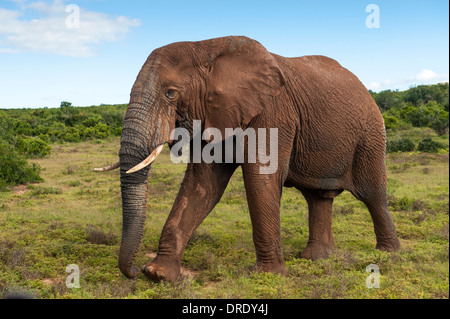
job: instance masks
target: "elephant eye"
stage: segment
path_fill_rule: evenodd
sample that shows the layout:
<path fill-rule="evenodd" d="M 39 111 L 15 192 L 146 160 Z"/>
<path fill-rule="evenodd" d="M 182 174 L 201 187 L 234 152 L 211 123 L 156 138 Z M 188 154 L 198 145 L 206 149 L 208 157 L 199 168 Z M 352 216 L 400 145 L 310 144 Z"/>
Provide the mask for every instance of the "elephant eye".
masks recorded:
<path fill-rule="evenodd" d="M 177 91 L 173 89 L 168 89 L 166 93 L 167 94 L 165 94 L 168 99 L 175 99 L 177 96 Z"/>

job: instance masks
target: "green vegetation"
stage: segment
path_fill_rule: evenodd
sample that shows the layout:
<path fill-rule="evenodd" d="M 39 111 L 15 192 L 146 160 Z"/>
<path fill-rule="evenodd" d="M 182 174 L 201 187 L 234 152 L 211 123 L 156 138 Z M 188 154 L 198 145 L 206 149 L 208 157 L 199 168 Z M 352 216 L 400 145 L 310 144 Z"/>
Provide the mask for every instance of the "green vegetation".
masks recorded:
<path fill-rule="evenodd" d="M 113 136 L 120 136 L 124 113 L 128 105 L 105 105 L 89 107 L 73 107 L 70 102 L 61 102 L 60 108 L 50 109 L 22 109 L 0 110 L 0 191 L 5 191 L 11 186 L 41 181 L 39 164 L 28 165 L 27 159 L 49 157 L 52 148 L 51 144 L 68 142 L 77 143 L 82 141 L 103 139 Z"/>
<path fill-rule="evenodd" d="M 386 152 L 388 153 L 401 152 L 405 152 L 414 151 L 415 147 L 415 144 L 408 138 L 400 138 L 402 139 L 394 140 L 388 140 L 386 144 Z"/>
<path fill-rule="evenodd" d="M 369 91 L 382 112 L 384 118 L 388 141 L 386 149 L 387 153 L 416 151 L 425 152 L 437 152 L 448 149 L 449 115 L 449 83 L 442 83 L 434 85 L 422 85 L 411 88 L 405 91 L 395 91 L 387 90 L 377 93 Z M 420 139 L 414 141 L 404 135 L 417 129 L 421 132 Z M 437 134 L 430 134 L 431 131 Z"/>
<path fill-rule="evenodd" d="M 433 85 L 422 85 L 411 88 L 405 91 L 395 91 L 387 90 L 377 93 L 369 91 L 382 112 L 387 130 L 406 129 L 413 127 L 427 127 L 431 128 L 439 135 L 443 135 L 448 134 L 449 124 L 449 83 L 441 83 Z"/>
<path fill-rule="evenodd" d="M 444 149 L 445 147 L 445 145 L 441 143 L 434 141 L 429 137 L 427 137 L 420 142 L 418 146 L 418 151 L 432 153 L 438 152 L 440 149 Z"/>
<path fill-rule="evenodd" d="M 111 137 L 104 140 L 90 142 L 55 144 L 49 157 L 28 160 L 42 167 L 43 183 L 16 186 L 11 192 L 0 193 L 0 297 L 15 292 L 26 291 L 38 298 L 449 298 L 448 211 L 449 197 L 448 154 L 400 152 L 387 155 L 389 203 L 402 247 L 397 253 L 382 252 L 374 249 L 376 242 L 370 215 L 366 207 L 346 191 L 335 199 L 333 217 L 336 252 L 328 259 L 313 262 L 299 258 L 299 254 L 306 246 L 308 238 L 308 214 L 306 201 L 296 189 L 284 188 L 281 204 L 281 228 L 282 242 L 288 273 L 287 277 L 270 274 L 258 274 L 251 271 L 255 258 L 250 221 L 241 171 L 235 173 L 220 202 L 193 235 L 183 257 L 184 279 L 175 284 L 150 282 L 141 273 L 136 280 L 128 280 L 120 272 L 117 265 L 122 223 L 119 171 L 99 173 L 92 171 L 93 167 L 109 164 L 117 160 L 119 137 Z M 159 237 L 184 175 L 185 164 L 172 164 L 167 148 L 152 166 L 149 181 L 149 194 L 144 238 L 135 264 L 140 267 L 153 258 L 157 250 Z M 80 288 L 68 289 L 65 284 L 67 276 L 66 267 L 71 264 L 79 265 L 80 272 Z M 367 289 L 366 283 L 368 264 L 380 266 L 380 289 Z"/>
<path fill-rule="evenodd" d="M 0 139 L 0 191 L 7 190 L 7 185 L 17 185 L 42 181 L 40 175 L 40 166 L 37 164 L 28 164 L 24 155 L 20 153 L 10 144 Z"/>
<path fill-rule="evenodd" d="M 87 107 L 73 107 L 70 102 L 61 102 L 60 108 L 28 109 L 3 110 L 3 116 L 8 117 L 11 122 L 9 125 L 11 131 L 16 135 L 34 137 L 46 142 L 78 142 L 95 139 L 101 139 L 111 136 L 120 136 L 124 113 L 126 109 L 127 105 L 106 105 Z"/>

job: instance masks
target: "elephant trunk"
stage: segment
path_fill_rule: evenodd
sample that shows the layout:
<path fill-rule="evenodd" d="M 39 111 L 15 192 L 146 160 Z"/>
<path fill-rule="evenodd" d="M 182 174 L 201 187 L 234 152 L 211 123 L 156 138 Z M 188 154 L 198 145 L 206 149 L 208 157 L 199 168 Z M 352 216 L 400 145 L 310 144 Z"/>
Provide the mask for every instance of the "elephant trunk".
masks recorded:
<path fill-rule="evenodd" d="M 138 267 L 133 266 L 133 262 L 138 251 L 144 231 L 144 227 L 146 215 L 147 183 L 140 183 L 142 184 L 130 185 L 122 185 L 121 188 L 122 194 L 123 216 L 122 242 L 120 247 L 119 258 L 119 268 L 124 275 L 129 278 L 134 278 L 138 275 L 139 271 Z"/>
<path fill-rule="evenodd" d="M 120 157 L 120 165 L 122 204 L 122 216 L 123 220 L 122 229 L 122 240 L 119 253 L 119 268 L 124 275 L 129 278 L 134 278 L 139 274 L 139 269 L 133 265 L 134 260 L 139 248 L 143 235 L 146 216 L 146 206 L 148 183 L 147 184 L 149 167 L 146 168 L 132 174 L 127 174 L 126 172 L 144 159 L 148 150 L 147 146 L 149 142 L 144 136 L 149 134 L 140 126 L 135 122 L 139 119 L 133 115 L 139 113 L 140 106 L 130 104 L 124 122 L 119 155 Z"/>
<path fill-rule="evenodd" d="M 144 228 L 146 216 L 146 208 L 148 185 L 148 173 L 151 166 L 147 166 L 137 171 L 130 172 L 131 169 L 148 157 L 157 146 L 165 143 L 168 139 L 169 135 L 164 128 L 168 126 L 167 119 L 162 116 L 160 111 L 155 103 L 149 107 L 148 104 L 136 102 L 132 99 L 124 119 L 121 141 L 121 146 L 119 154 L 120 160 L 120 173 L 122 200 L 122 213 L 123 217 L 122 234 L 122 240 L 119 253 L 119 268 L 124 275 L 129 278 L 134 278 L 139 274 L 139 269 L 133 265 L 134 260 L 139 248 L 144 232 Z"/>

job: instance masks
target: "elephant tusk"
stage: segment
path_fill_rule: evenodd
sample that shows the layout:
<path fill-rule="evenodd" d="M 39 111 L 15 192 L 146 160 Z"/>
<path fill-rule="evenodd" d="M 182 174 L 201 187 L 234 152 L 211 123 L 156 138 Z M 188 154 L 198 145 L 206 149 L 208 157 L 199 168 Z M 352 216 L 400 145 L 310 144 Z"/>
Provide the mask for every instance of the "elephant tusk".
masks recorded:
<path fill-rule="evenodd" d="M 107 166 L 100 168 L 94 168 L 95 171 L 110 171 L 116 169 L 120 167 L 120 162 L 121 161 L 117 162 L 108 166 Z"/>
<path fill-rule="evenodd" d="M 147 158 L 137 165 L 126 172 L 127 174 L 132 173 L 138 171 L 151 164 L 157 157 L 161 152 L 164 146 L 164 144 L 160 145 L 147 157 Z"/>

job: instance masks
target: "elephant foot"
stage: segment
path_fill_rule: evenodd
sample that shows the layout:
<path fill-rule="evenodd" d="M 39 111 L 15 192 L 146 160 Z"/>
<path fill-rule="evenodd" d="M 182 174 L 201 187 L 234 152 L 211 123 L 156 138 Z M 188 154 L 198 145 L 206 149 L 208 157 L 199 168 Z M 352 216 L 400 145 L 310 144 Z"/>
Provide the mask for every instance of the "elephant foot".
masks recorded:
<path fill-rule="evenodd" d="M 150 279 L 157 282 L 162 281 L 166 281 L 173 282 L 177 281 L 180 277 L 181 271 L 180 267 L 163 265 L 153 261 L 142 268 L 142 272 Z"/>
<path fill-rule="evenodd" d="M 315 261 L 313 260 L 322 259 L 327 259 L 334 251 L 334 245 L 333 243 L 329 244 L 319 243 L 308 243 L 306 248 L 300 253 L 300 258 L 309 259 Z"/>
<path fill-rule="evenodd" d="M 252 271 L 259 272 L 266 272 L 278 274 L 287 275 L 287 271 L 284 263 L 278 264 L 272 264 L 256 262 L 254 266 L 252 267 Z"/>
<path fill-rule="evenodd" d="M 377 239 L 377 242 L 376 249 L 383 251 L 393 252 L 399 250 L 400 248 L 400 243 L 397 237 L 392 237 L 394 238 L 382 239 Z"/>

